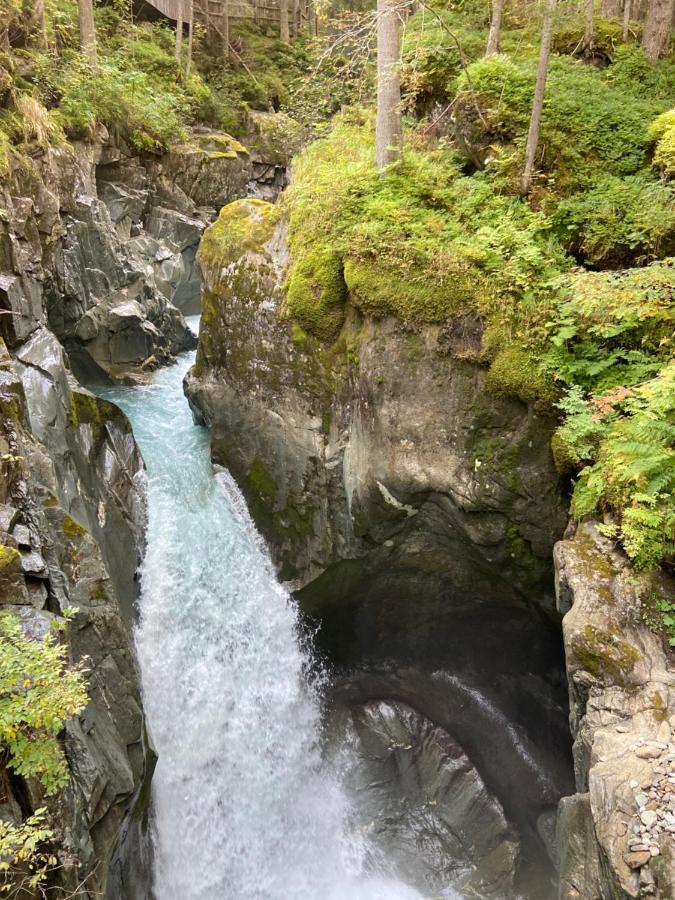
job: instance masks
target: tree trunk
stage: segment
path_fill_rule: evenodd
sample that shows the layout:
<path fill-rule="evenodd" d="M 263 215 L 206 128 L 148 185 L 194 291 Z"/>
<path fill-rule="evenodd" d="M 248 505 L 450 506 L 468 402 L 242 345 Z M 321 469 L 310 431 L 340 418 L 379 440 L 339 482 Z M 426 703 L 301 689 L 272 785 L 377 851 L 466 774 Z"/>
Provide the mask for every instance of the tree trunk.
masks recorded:
<path fill-rule="evenodd" d="M 48 50 L 48 44 L 45 7 L 45 0 L 35 0 L 33 10 L 28 23 L 28 31 L 33 32 L 37 32 L 37 43 L 43 49 Z"/>
<path fill-rule="evenodd" d="M 594 0 L 586 0 L 586 8 L 585 29 L 583 43 L 584 48 L 588 49 L 592 47 L 594 42 Z"/>
<path fill-rule="evenodd" d="M 655 61 L 667 54 L 670 48 L 672 23 L 675 0 L 650 0 L 642 38 L 642 46 L 646 54 L 651 60 Z"/>
<path fill-rule="evenodd" d="M 192 58 L 194 23 L 194 0 L 188 0 L 189 18 L 188 44 L 185 76 L 187 81 L 190 77 Z"/>
<path fill-rule="evenodd" d="M 629 35 L 629 30 L 631 14 L 631 0 L 624 0 L 623 19 L 623 41 L 627 43 Z"/>
<path fill-rule="evenodd" d="M 603 18 L 618 18 L 621 13 L 621 0 L 602 0 L 601 8 Z"/>
<path fill-rule="evenodd" d="M 222 31 L 223 51 L 226 62 L 229 62 L 230 58 L 230 48 L 229 33 L 230 29 L 229 14 L 229 0 L 222 0 Z"/>
<path fill-rule="evenodd" d="M 184 23 L 183 18 L 183 0 L 178 0 L 178 14 L 176 22 L 175 56 L 176 62 L 180 69 L 182 55 L 183 33 L 183 27 Z"/>
<path fill-rule="evenodd" d="M 530 192 L 539 137 L 541 119 L 553 33 L 554 22 L 557 0 L 547 0 L 543 23 L 539 59 L 532 111 L 529 125 L 526 148 L 524 168 L 521 180 L 521 194 L 526 196 Z"/>
<path fill-rule="evenodd" d="M 400 78 L 400 22 L 397 6 L 397 0 L 377 0 L 377 105 L 376 128 L 376 164 L 379 171 L 401 158 L 402 136 Z"/>
<path fill-rule="evenodd" d="M 81 48 L 90 65 L 96 65 L 97 59 L 96 39 L 94 21 L 93 4 L 93 0 L 78 0 L 80 39 Z"/>
<path fill-rule="evenodd" d="M 300 0 L 293 0 L 292 13 L 293 20 L 292 21 L 292 29 L 293 37 L 297 37 L 299 35 L 301 26 L 300 23 Z"/>
<path fill-rule="evenodd" d="M 500 34 L 504 5 L 504 0 L 493 0 L 492 11 L 492 15 L 488 39 L 485 56 L 489 57 L 498 53 L 500 49 Z"/>
<path fill-rule="evenodd" d="M 290 44 L 289 12 L 289 0 L 280 0 L 280 39 L 283 43 Z"/>

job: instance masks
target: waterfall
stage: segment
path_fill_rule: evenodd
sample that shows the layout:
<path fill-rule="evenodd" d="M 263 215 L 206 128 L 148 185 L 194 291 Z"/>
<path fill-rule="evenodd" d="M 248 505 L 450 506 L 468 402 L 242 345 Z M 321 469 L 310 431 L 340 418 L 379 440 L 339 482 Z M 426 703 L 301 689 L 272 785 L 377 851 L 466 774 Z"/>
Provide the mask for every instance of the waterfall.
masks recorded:
<path fill-rule="evenodd" d="M 299 628 L 298 612 L 290 595 L 277 583 L 268 555 L 247 514 L 244 500 L 230 477 L 211 474 L 208 432 L 194 424 L 182 391 L 182 380 L 195 355 L 184 354 L 177 365 L 160 371 L 152 384 L 105 391 L 106 397 L 120 405 L 130 417 L 149 472 L 149 528 L 136 641 L 149 728 L 159 756 L 153 787 L 156 900 L 410 900 L 421 895 L 386 875 L 351 822 L 350 806 L 336 773 L 322 760 L 319 691 L 308 673 L 312 662 Z"/>

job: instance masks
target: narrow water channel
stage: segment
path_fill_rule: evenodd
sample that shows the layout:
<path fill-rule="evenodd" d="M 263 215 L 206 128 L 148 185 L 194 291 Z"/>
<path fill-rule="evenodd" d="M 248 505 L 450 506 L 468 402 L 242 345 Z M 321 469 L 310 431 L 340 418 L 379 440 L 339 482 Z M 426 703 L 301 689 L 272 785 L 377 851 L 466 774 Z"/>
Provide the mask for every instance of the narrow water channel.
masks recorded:
<path fill-rule="evenodd" d="M 148 722 L 159 760 L 153 783 L 156 900 L 409 900 L 422 895 L 388 876 L 386 861 L 370 852 L 367 841 L 356 825 L 338 773 L 324 762 L 321 750 L 320 690 L 310 677 L 311 659 L 302 639 L 296 605 L 276 580 L 265 547 L 255 531 L 237 487 L 227 475 L 212 475 L 207 431 L 195 425 L 182 390 L 183 377 L 195 358 L 188 352 L 173 366 L 160 371 L 150 385 L 111 389 L 104 394 L 127 412 L 145 459 L 149 478 L 149 527 L 147 552 L 143 569 L 140 620 L 136 637 Z"/>

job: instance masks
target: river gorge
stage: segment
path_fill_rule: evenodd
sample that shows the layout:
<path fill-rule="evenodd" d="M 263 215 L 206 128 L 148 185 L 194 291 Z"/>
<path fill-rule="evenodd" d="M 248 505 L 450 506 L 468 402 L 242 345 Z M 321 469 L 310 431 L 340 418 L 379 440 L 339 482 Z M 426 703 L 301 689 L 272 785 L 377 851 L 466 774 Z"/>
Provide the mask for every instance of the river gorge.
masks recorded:
<path fill-rule="evenodd" d="M 483 337 L 475 320 L 412 329 L 349 303 L 336 350 L 297 333 L 285 312 L 286 223 L 260 195 L 274 199 L 287 174 L 258 154 L 213 152 L 220 136 L 201 132 L 190 145 L 160 159 L 131 157 L 103 133 L 96 141 L 48 153 L 36 183 L 16 180 L 6 192 L 8 251 L 2 288 L 4 354 L 0 365 L 5 479 L 3 541 L 17 556 L 1 580 L 0 603 L 19 611 L 26 628 L 39 635 L 71 604 L 80 609 L 67 636 L 72 657 L 91 659 L 91 706 L 67 728 L 65 745 L 74 780 L 57 803 L 71 857 L 58 878 L 74 897 L 113 900 L 472 900 L 596 900 L 656 896 L 666 900 L 671 860 L 665 850 L 641 871 L 626 860 L 628 835 L 640 834 L 635 791 L 670 759 L 675 676 L 666 650 L 640 619 L 630 565 L 592 521 L 570 525 L 564 490 L 549 451 L 553 417 L 537 405 L 491 392 L 484 368 L 471 352 Z M 39 792 L 8 781 L 8 815 L 37 806 Z"/>

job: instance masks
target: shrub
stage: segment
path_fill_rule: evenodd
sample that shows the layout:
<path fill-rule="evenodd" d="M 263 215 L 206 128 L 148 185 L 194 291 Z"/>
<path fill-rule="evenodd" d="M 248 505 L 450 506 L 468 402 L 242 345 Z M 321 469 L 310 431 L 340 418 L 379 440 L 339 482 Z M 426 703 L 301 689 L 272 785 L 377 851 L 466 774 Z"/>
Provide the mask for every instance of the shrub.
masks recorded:
<path fill-rule="evenodd" d="M 604 414 L 605 426 L 595 462 L 582 470 L 573 492 L 572 511 L 579 518 L 607 510 L 614 514 L 616 521 L 615 535 L 620 539 L 627 554 L 638 569 L 652 569 L 675 553 L 675 365 L 671 362 L 654 378 L 641 385 L 624 397 L 620 408 L 612 407 L 611 412 Z"/>
<path fill-rule="evenodd" d="M 673 303 L 674 260 L 617 273 L 581 273 L 571 276 L 558 302 L 556 319 L 549 324 L 551 347 L 543 359 L 550 374 L 568 387 L 560 406 L 566 417 L 553 438 L 554 457 L 560 472 L 581 472 L 572 492 L 572 512 L 578 517 L 609 513 L 616 524 L 608 530 L 619 539 L 637 568 L 653 568 L 672 554 L 675 538 L 675 366 L 671 360 L 675 346 L 675 309 Z"/>
<path fill-rule="evenodd" d="M 96 78 L 92 78 L 91 70 L 80 60 L 74 60 L 58 77 L 57 83 L 62 96 L 58 112 L 65 131 L 72 138 L 85 138 L 99 122 L 106 125 L 117 138 L 126 141 L 134 151 L 160 152 L 172 143 L 186 137 L 183 124 L 186 118 L 186 100 L 180 93 L 167 90 L 158 91 L 147 74 L 120 67 L 109 60 L 100 60 Z"/>
<path fill-rule="evenodd" d="M 665 101 L 632 93 L 624 84 L 619 90 L 604 71 L 589 68 L 581 62 L 565 57 L 551 59 L 543 114 L 537 164 L 546 174 L 545 184 L 558 196 L 583 188 L 604 175 L 624 176 L 637 174 L 648 162 L 647 149 L 649 144 L 646 123 L 665 108 Z M 517 63 L 502 55 L 478 61 L 457 78 L 456 122 L 458 130 L 470 144 L 485 147 L 495 143 L 514 145 L 518 152 L 508 158 L 512 172 L 519 172 L 532 101 L 536 62 L 527 58 Z"/>
<path fill-rule="evenodd" d="M 675 261 L 668 260 L 642 269 L 633 269 L 615 273 L 580 272 L 569 277 L 558 297 L 555 318 L 548 324 L 550 345 L 543 361 L 551 374 L 568 387 L 579 385 L 586 393 L 598 395 L 621 386 L 633 386 L 654 375 L 675 350 L 675 310 L 673 304 L 673 279 L 675 275 Z"/>
<path fill-rule="evenodd" d="M 67 764 L 58 740 L 58 735 L 67 719 L 80 713 L 87 703 L 82 665 L 73 666 L 68 664 L 66 646 L 58 642 L 53 632 L 39 642 L 25 636 L 19 619 L 10 613 L 0 613 L 0 743 L 9 754 L 9 765 L 21 776 L 39 778 L 46 792 L 53 793 L 66 784 L 69 777 Z"/>
<path fill-rule="evenodd" d="M 675 192 L 646 175 L 631 176 L 623 178 L 609 175 L 597 181 L 590 190 L 578 193 L 560 203 L 552 219 L 567 247 L 580 258 L 595 267 L 616 268 L 657 258 L 675 250 Z"/>
<path fill-rule="evenodd" d="M 671 178 L 675 176 L 675 108 L 659 115 L 649 127 L 649 138 L 654 144 L 654 154 L 653 158 L 654 164 L 666 177 Z"/>

